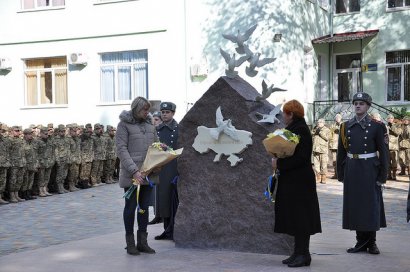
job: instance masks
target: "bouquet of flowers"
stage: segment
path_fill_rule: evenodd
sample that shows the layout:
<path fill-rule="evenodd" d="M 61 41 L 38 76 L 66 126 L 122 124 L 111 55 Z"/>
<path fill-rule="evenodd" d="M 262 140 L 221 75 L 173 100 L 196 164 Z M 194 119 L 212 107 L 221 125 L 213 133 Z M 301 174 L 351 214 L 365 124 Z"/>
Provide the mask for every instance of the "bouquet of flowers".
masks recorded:
<path fill-rule="evenodd" d="M 163 143 L 158 142 L 154 142 L 148 149 L 147 154 L 143 163 L 139 171 L 141 172 L 142 176 L 144 176 L 145 182 L 143 185 L 148 185 L 152 187 L 154 184 L 158 184 L 159 182 L 158 176 L 150 177 L 150 175 L 154 170 L 158 169 L 181 155 L 183 150 L 183 148 L 175 150 Z M 137 208 L 139 213 L 144 213 L 145 211 L 139 208 L 139 193 L 141 184 L 140 184 L 134 179 L 132 178 L 133 184 L 122 197 L 129 199 L 136 188 L 138 193 L 136 195 L 138 207 Z"/>
<path fill-rule="evenodd" d="M 300 136 L 297 135 L 288 130 L 284 129 L 278 129 L 271 133 L 266 136 L 268 137 L 263 140 L 264 146 L 267 152 L 271 155 L 278 158 L 284 158 L 289 157 L 293 155 L 296 147 L 300 140 Z"/>

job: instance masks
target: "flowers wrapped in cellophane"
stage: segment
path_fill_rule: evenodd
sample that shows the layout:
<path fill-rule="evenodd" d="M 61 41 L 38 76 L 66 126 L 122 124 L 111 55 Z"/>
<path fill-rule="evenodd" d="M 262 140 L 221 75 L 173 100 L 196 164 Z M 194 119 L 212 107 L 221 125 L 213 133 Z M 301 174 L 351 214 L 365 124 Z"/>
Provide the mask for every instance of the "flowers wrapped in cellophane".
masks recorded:
<path fill-rule="evenodd" d="M 145 159 L 142 165 L 139 170 L 144 178 L 144 183 L 140 184 L 134 179 L 132 178 L 133 184 L 122 197 L 129 199 L 134 191 L 137 189 L 137 193 L 136 195 L 138 207 L 137 208 L 139 213 L 144 213 L 144 210 L 140 209 L 139 204 L 139 193 L 141 185 L 146 185 L 153 186 L 159 183 L 159 179 L 158 175 L 151 174 L 154 170 L 158 171 L 161 167 L 180 156 L 182 154 L 183 148 L 175 150 L 163 143 L 158 142 L 154 142 L 148 149 Z"/>
<path fill-rule="evenodd" d="M 289 157 L 293 155 L 296 147 L 300 140 L 300 136 L 297 135 L 288 130 L 284 129 L 278 129 L 271 133 L 266 136 L 268 137 L 263 140 L 264 146 L 267 152 L 271 155 L 277 158 L 284 158 Z"/>

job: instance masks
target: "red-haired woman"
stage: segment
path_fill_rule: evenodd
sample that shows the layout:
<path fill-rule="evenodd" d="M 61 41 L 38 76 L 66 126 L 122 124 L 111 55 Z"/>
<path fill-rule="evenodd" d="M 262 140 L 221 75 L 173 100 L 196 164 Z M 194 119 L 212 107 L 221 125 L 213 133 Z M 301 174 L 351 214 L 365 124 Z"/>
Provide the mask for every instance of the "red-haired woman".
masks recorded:
<path fill-rule="evenodd" d="M 293 156 L 279 159 L 273 158 L 272 163 L 273 168 L 279 170 L 278 183 L 278 187 L 276 195 L 275 210 L 275 226 L 274 231 L 278 233 L 285 233 L 295 237 L 294 253 L 289 257 L 281 262 L 291 267 L 309 266 L 311 262 L 311 258 L 309 248 L 310 235 L 321 232 L 321 226 L 319 206 L 316 188 L 315 176 L 311 165 L 312 143 L 312 139 L 310 131 L 304 119 L 304 108 L 297 100 L 291 100 L 284 104 L 283 109 L 283 120 L 286 125 L 286 129 L 300 136 L 300 141 L 296 148 Z"/>

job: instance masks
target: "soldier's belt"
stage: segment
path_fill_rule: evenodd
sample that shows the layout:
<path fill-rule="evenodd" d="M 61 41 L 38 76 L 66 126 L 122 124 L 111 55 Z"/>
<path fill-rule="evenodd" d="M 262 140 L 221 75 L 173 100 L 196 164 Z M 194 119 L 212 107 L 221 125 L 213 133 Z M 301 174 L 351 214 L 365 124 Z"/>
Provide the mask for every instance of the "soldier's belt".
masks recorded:
<path fill-rule="evenodd" d="M 347 153 L 347 155 L 349 158 L 356 159 L 365 159 L 375 157 L 377 156 L 377 154 L 375 151 L 374 153 L 362 154 L 355 154 Z"/>

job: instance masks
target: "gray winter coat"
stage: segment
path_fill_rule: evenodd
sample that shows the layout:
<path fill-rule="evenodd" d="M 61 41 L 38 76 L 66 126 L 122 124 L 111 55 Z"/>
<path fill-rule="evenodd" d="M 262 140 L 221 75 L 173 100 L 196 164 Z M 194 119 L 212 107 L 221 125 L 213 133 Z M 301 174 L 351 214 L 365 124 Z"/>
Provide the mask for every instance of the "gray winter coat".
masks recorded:
<path fill-rule="evenodd" d="M 126 188 L 132 185 L 132 175 L 139 170 L 146 156 L 148 148 L 153 142 L 157 141 L 157 136 L 155 128 L 148 120 L 141 123 L 134 119 L 131 111 L 124 111 L 119 115 L 120 121 L 117 127 L 116 138 L 115 136 L 117 155 L 120 160 L 120 165 L 119 184 L 121 188 Z"/>

